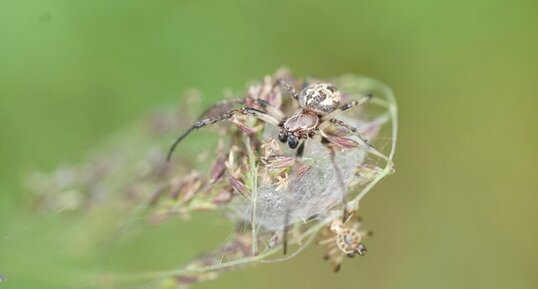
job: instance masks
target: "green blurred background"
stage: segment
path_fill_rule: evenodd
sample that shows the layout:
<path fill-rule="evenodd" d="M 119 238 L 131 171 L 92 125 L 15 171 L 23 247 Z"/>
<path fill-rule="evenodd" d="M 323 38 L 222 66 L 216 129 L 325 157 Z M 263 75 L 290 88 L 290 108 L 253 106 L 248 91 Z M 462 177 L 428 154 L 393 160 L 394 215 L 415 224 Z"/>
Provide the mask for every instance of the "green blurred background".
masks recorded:
<path fill-rule="evenodd" d="M 93 146 L 157 106 L 174 106 L 184 89 L 197 88 L 204 92 L 203 106 L 222 98 L 223 88 L 242 89 L 246 84 L 287 64 L 297 75 L 333 76 L 349 72 L 369 75 L 388 83 L 396 93 L 400 110 L 400 131 L 396 160 L 397 173 L 381 182 L 360 206 L 367 226 L 376 232 L 368 241 L 369 255 L 345 261 L 341 272 L 335 275 L 321 259 L 321 249 L 313 247 L 291 261 L 255 267 L 225 274 L 219 280 L 201 284 L 201 288 L 538 288 L 538 192 L 536 183 L 538 135 L 536 83 L 538 76 L 538 1 L 506 1 L 384 1 L 372 0 L 350 1 L 104 1 L 0 0 L 0 246 L 0 273 L 10 277 L 0 288 L 76 288 L 77 273 L 96 269 L 76 258 L 89 252 L 65 253 L 66 248 L 52 246 L 72 224 L 60 215 L 38 220 L 24 212 L 27 198 L 20 176 L 29 169 L 51 170 L 59 164 L 79 162 Z M 192 243 L 204 246 L 218 243 L 191 237 L 202 232 L 210 240 L 213 232 L 194 227 L 192 236 L 188 231 L 177 232 L 172 225 L 155 229 L 123 255 L 123 263 L 167 268 L 195 253 Z"/>

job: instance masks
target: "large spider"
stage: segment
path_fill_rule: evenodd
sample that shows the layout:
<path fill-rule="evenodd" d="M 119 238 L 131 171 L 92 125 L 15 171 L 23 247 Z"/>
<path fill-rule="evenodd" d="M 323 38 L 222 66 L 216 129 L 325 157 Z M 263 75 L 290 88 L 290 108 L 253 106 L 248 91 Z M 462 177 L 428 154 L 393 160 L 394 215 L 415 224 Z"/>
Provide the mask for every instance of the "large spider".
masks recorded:
<path fill-rule="evenodd" d="M 294 149 L 298 147 L 301 140 L 321 136 L 321 142 L 327 145 L 328 141 L 322 129 L 327 123 L 346 129 L 359 137 L 365 145 L 372 149 L 365 139 L 361 136 L 356 128 L 340 120 L 333 118 L 339 113 L 360 105 L 371 99 L 371 95 L 368 95 L 359 100 L 354 100 L 340 106 L 341 100 L 341 95 L 334 85 L 327 83 L 318 83 L 309 85 L 302 89 L 300 93 L 297 93 L 293 86 L 283 80 L 279 80 L 274 84 L 285 88 L 298 103 L 300 108 L 294 112 L 291 116 L 287 117 L 277 108 L 262 100 L 257 99 L 256 102 L 266 109 L 268 112 L 249 107 L 244 107 L 233 109 L 216 116 L 200 120 L 196 122 L 183 134 L 174 142 L 169 151 L 167 157 L 167 161 L 169 161 L 177 145 L 193 131 L 218 122 L 228 120 L 237 114 L 251 115 L 261 120 L 281 128 L 278 138 L 283 143 L 287 142 L 290 148 Z M 302 152 L 302 148 L 300 146 L 297 155 L 301 156 Z"/>
<path fill-rule="evenodd" d="M 354 100 L 341 105 L 341 94 L 334 85 L 327 83 L 318 83 L 307 85 L 298 93 L 292 85 L 281 79 L 275 82 L 273 89 L 279 86 L 285 89 L 298 104 L 299 108 L 288 117 L 279 109 L 260 99 L 253 100 L 265 111 L 247 106 L 229 110 L 213 117 L 202 119 L 196 122 L 174 142 L 167 155 L 167 161 L 169 161 L 177 145 L 193 131 L 222 121 L 229 120 L 235 115 L 240 114 L 253 116 L 265 122 L 280 128 L 278 139 L 283 143 L 287 143 L 291 149 L 297 149 L 296 154 L 297 158 L 302 157 L 305 145 L 306 139 L 318 139 L 328 150 L 332 164 L 336 172 L 337 183 L 341 190 L 343 208 L 344 206 L 343 220 L 348 220 L 348 212 L 346 196 L 346 190 L 339 167 L 335 160 L 335 149 L 324 131 L 329 125 L 344 129 L 357 136 L 367 150 L 379 156 L 383 155 L 378 152 L 362 137 L 356 128 L 334 117 L 340 113 L 362 104 L 370 100 L 372 95 L 367 95 L 358 100 Z M 291 207 L 287 212 L 285 218 L 283 241 L 284 253 L 286 253 L 287 228 Z M 232 102 L 245 103 L 240 100 Z"/>

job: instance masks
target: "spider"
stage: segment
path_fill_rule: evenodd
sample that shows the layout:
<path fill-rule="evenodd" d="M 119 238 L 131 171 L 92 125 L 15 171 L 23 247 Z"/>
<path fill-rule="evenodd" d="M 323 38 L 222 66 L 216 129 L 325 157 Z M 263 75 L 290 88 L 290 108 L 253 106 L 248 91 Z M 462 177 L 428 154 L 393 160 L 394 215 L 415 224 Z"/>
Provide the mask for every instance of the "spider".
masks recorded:
<path fill-rule="evenodd" d="M 363 256 L 366 254 L 367 250 L 365 246 L 361 241 L 363 236 L 371 233 L 367 231 L 359 230 L 360 225 L 358 221 L 356 221 L 351 224 L 347 222 L 343 222 L 339 219 L 332 222 L 328 227 L 325 233 L 327 238 L 318 242 L 319 245 L 326 245 L 326 251 L 323 259 L 329 260 L 331 263 L 335 272 L 339 271 L 344 256 L 353 257 L 356 255 Z"/>
<path fill-rule="evenodd" d="M 265 111 L 247 106 L 229 110 L 216 116 L 199 120 L 178 137 L 169 150 L 167 157 L 169 162 L 176 146 L 193 131 L 223 121 L 229 120 L 235 115 L 249 115 L 280 128 L 278 138 L 282 143 L 286 143 L 292 149 L 296 149 L 296 158 L 301 158 L 304 150 L 306 139 L 318 139 L 328 150 L 332 164 L 336 172 L 336 180 L 342 195 L 341 199 L 344 209 L 342 216 L 344 221 L 348 219 L 347 209 L 346 190 L 339 167 L 335 160 L 336 151 L 323 129 L 331 126 L 344 129 L 358 137 L 367 150 L 379 156 L 384 156 L 376 150 L 364 139 L 356 128 L 334 117 L 338 114 L 369 101 L 372 97 L 370 93 L 360 99 L 341 104 L 341 92 L 331 83 L 316 83 L 307 85 L 298 93 L 291 84 L 279 78 L 271 88 L 279 87 L 285 89 L 298 104 L 299 108 L 289 116 L 286 117 L 282 111 L 262 99 L 253 99 Z M 286 235 L 291 205 L 285 216 L 283 241 L 284 255 L 286 252 Z M 233 100 L 217 103 L 214 107 L 227 103 L 245 103 L 245 100 Z"/>

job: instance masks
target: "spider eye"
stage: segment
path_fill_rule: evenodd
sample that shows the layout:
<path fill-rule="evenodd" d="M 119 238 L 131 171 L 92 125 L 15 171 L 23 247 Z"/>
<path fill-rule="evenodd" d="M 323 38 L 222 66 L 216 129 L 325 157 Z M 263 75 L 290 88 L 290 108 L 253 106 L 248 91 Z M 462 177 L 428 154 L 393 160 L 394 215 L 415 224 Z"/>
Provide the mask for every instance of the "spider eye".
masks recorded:
<path fill-rule="evenodd" d="M 293 149 L 297 148 L 298 144 L 299 144 L 299 140 L 295 137 L 291 136 L 288 141 L 288 144 L 291 149 Z"/>
<path fill-rule="evenodd" d="M 288 139 L 288 135 L 286 133 L 282 132 L 281 131 L 278 137 L 278 138 L 282 143 L 286 143 Z"/>

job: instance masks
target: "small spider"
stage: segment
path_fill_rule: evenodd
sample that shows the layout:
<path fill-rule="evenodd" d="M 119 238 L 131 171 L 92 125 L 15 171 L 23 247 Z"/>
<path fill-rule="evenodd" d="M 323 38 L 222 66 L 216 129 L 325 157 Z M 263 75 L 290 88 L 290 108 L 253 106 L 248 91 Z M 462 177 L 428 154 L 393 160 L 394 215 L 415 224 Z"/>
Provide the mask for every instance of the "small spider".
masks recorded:
<path fill-rule="evenodd" d="M 273 85 L 272 90 L 278 86 L 286 90 L 298 104 L 299 108 L 288 117 L 278 108 L 261 99 L 254 99 L 255 103 L 259 105 L 265 111 L 247 106 L 229 110 L 213 117 L 202 119 L 196 122 L 174 142 L 167 155 L 167 161 L 169 161 L 177 145 L 193 131 L 219 122 L 229 120 L 235 115 L 249 115 L 280 128 L 278 139 L 283 143 L 287 143 L 291 149 L 297 149 L 296 154 L 298 158 L 302 157 L 306 140 L 316 138 L 327 148 L 334 168 L 336 172 L 336 179 L 342 195 L 342 202 L 344 207 L 343 220 L 347 220 L 346 199 L 346 190 L 341 173 L 335 160 L 335 148 L 323 130 L 330 126 L 344 129 L 357 136 L 364 146 L 370 151 L 381 156 L 360 134 L 356 128 L 334 117 L 340 113 L 362 104 L 370 100 L 371 94 L 360 99 L 341 104 L 341 94 L 334 85 L 327 83 L 318 83 L 306 85 L 298 94 L 293 86 L 283 80 L 279 79 Z M 285 217 L 283 245 L 286 254 L 286 228 L 291 208 L 287 212 Z M 231 100 L 218 103 L 214 107 L 226 104 L 246 103 L 246 100 Z"/>
<path fill-rule="evenodd" d="M 355 221 L 350 224 L 339 219 L 337 219 L 330 224 L 324 234 L 326 238 L 318 242 L 319 245 L 326 245 L 326 251 L 323 259 L 329 260 L 331 263 L 335 272 L 339 271 L 344 256 L 353 257 L 356 255 L 363 256 L 366 254 L 367 250 L 365 246 L 361 241 L 364 235 L 370 234 L 371 232 L 359 230 L 360 225 L 358 221 Z"/>

